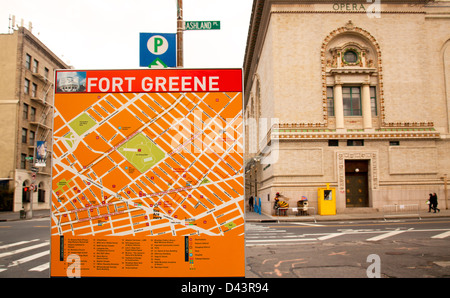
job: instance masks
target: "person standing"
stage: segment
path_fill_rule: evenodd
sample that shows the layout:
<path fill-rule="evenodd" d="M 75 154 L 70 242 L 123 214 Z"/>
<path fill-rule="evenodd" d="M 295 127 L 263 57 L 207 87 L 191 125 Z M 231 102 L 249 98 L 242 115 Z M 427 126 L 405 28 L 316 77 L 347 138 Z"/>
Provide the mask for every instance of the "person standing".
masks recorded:
<path fill-rule="evenodd" d="M 249 207 L 251 213 L 253 211 L 254 199 L 252 195 L 249 199 Z"/>

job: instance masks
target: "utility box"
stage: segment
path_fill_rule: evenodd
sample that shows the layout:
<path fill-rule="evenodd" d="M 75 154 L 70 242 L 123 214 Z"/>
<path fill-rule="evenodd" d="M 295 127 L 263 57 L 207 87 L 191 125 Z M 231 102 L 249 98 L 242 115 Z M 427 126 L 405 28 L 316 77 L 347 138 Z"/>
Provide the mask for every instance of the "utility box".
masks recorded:
<path fill-rule="evenodd" d="M 336 213 L 336 188 L 330 188 L 328 183 L 326 188 L 319 188 L 318 191 L 318 214 L 321 215 L 335 215 Z"/>

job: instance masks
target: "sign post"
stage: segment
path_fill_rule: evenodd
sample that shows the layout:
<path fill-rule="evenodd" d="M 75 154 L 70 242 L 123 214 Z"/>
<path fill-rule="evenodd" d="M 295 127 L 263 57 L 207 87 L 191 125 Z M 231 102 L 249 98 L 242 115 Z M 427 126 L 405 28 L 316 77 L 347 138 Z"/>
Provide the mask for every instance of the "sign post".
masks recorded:
<path fill-rule="evenodd" d="M 245 277 L 244 206 L 242 92 L 242 69 L 150 69 L 134 70 L 56 70 L 54 109 L 51 229 L 51 277 Z M 151 44 L 159 51 L 163 46 L 160 40 Z"/>
<path fill-rule="evenodd" d="M 184 65 L 183 43 L 183 1 L 181 0 L 177 0 L 177 67 L 183 67 Z"/>

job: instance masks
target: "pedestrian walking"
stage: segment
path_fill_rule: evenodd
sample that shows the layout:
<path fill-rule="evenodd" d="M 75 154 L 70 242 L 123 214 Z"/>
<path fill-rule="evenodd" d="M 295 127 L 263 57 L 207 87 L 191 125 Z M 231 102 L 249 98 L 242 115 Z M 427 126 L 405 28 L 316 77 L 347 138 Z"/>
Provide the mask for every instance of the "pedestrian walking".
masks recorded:
<path fill-rule="evenodd" d="M 436 193 L 433 193 L 433 194 L 430 199 L 430 204 L 433 206 L 431 207 L 434 211 L 435 214 L 437 209 L 438 212 L 440 212 L 440 210 L 441 209 L 437 208 L 438 204 L 438 199 Z"/>
<path fill-rule="evenodd" d="M 254 199 L 252 195 L 249 199 L 249 211 L 251 212 L 253 211 Z"/>
<path fill-rule="evenodd" d="M 429 207 L 428 213 L 429 212 L 431 212 L 432 206 L 431 202 L 432 200 L 432 195 L 430 192 L 429 197 L 429 198 L 427 202 L 427 203 Z"/>

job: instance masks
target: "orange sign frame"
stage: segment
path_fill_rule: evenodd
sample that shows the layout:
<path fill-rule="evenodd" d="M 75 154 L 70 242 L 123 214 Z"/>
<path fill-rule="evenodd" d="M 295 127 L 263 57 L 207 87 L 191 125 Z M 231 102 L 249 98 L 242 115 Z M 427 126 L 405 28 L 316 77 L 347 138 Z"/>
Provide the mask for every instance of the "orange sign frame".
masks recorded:
<path fill-rule="evenodd" d="M 245 277 L 243 141 L 242 100 L 242 69 L 167 69 L 163 70 L 143 69 L 139 70 L 56 70 L 56 77 L 53 128 L 53 148 L 51 228 L 51 277 Z"/>

